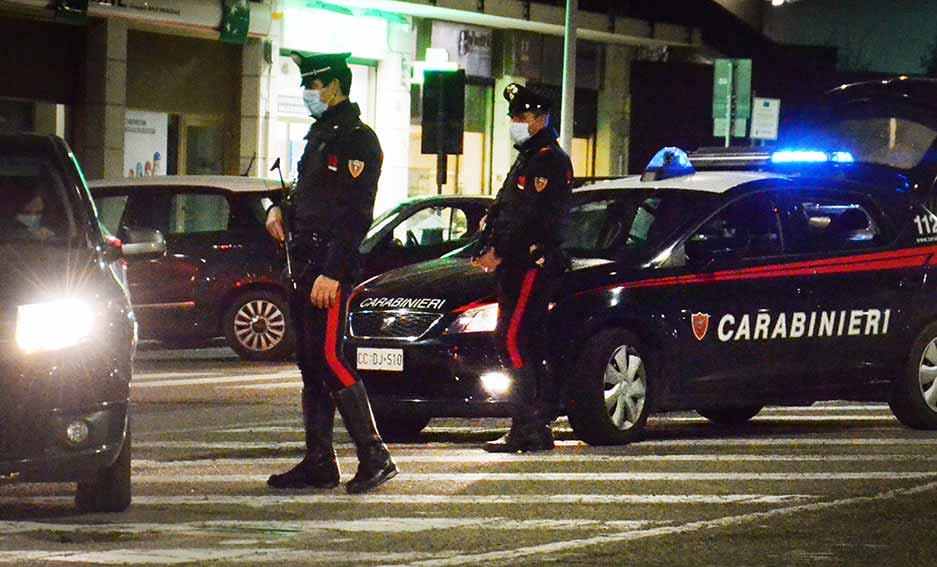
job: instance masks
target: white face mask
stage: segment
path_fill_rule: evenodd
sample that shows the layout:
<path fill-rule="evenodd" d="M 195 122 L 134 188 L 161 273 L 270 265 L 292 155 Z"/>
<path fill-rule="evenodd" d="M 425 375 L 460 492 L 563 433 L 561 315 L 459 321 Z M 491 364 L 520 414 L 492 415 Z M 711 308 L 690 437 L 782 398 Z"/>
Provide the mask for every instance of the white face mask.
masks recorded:
<path fill-rule="evenodd" d="M 34 231 L 39 230 L 41 226 L 41 214 L 18 214 L 15 218 L 17 222 L 27 227 L 29 230 Z"/>
<path fill-rule="evenodd" d="M 510 127 L 510 136 L 515 145 L 520 145 L 527 141 L 531 136 L 527 122 L 511 122 Z"/>
<path fill-rule="evenodd" d="M 305 89 L 303 92 L 303 100 L 306 107 L 311 116 L 319 120 L 328 108 L 327 104 L 321 100 L 321 96 L 320 91 L 313 89 Z"/>

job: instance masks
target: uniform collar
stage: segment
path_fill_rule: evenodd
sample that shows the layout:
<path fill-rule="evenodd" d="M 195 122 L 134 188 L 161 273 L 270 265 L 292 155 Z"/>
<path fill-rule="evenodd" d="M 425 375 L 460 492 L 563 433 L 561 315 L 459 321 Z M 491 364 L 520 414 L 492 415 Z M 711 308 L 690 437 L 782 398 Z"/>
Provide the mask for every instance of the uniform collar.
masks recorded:
<path fill-rule="evenodd" d="M 312 124 L 306 136 L 306 140 L 315 133 L 337 129 L 344 124 L 357 120 L 360 115 L 360 109 L 358 105 L 347 99 L 336 105 L 328 109 L 317 121 Z"/>
<path fill-rule="evenodd" d="M 552 127 L 547 126 L 520 145 L 515 145 L 515 148 L 522 153 L 526 153 L 538 150 L 542 148 L 556 143 L 558 135 Z"/>

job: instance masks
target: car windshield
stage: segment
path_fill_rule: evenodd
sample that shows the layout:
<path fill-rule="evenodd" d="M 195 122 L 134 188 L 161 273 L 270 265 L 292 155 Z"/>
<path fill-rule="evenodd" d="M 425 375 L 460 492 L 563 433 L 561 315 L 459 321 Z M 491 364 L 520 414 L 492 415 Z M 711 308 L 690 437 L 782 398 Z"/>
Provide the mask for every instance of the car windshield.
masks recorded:
<path fill-rule="evenodd" d="M 65 185 L 48 157 L 32 154 L 8 154 L 0 156 L 0 239 L 1 243 L 28 241 L 48 243 L 63 243 L 73 236 L 75 224 L 66 194 Z"/>
<path fill-rule="evenodd" d="M 383 228 L 384 228 L 396 220 L 403 208 L 403 204 L 390 209 L 378 216 L 372 223 L 364 239 L 360 248 L 362 250 L 370 250 L 373 239 L 377 238 Z"/>
<path fill-rule="evenodd" d="M 590 257 L 619 258 L 652 252 L 677 230 L 709 209 L 719 200 L 719 196 L 708 192 L 674 189 L 629 189 L 615 191 L 585 192 L 575 195 L 570 211 L 570 224 L 563 247 L 572 257 Z"/>
<path fill-rule="evenodd" d="M 911 169 L 918 165 L 937 137 L 937 131 L 925 124 L 905 118 L 884 116 L 843 119 L 828 126 L 831 147 L 849 150 L 857 161 L 888 166 L 906 170 Z"/>

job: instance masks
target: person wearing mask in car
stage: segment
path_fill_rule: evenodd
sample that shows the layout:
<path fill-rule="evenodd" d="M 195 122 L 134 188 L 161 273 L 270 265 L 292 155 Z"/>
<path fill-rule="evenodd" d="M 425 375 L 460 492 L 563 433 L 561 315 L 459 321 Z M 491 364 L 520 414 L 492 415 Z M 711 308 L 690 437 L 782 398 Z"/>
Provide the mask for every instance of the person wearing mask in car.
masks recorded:
<path fill-rule="evenodd" d="M 344 358 L 341 347 L 348 297 L 359 270 L 358 248 L 370 225 L 383 156 L 377 135 L 359 119 L 359 107 L 348 99 L 353 74 L 346 64 L 348 53 L 307 56 L 294 52 L 293 57 L 300 69 L 304 103 L 315 121 L 307 134 L 305 150 L 298 166 L 298 179 L 285 202 L 269 208 L 266 226 L 272 237 L 289 247 L 292 264 L 290 310 L 296 336 L 296 353 L 304 384 L 301 398 L 307 452 L 301 462 L 284 473 L 271 475 L 267 484 L 274 488 L 333 488 L 339 484 L 339 470 L 333 446 L 333 424 L 336 405 L 356 447 L 359 464 L 355 477 L 345 486 L 349 493 L 367 492 L 395 476 L 398 470 L 378 431 L 365 388 Z M 284 225 L 284 215 L 289 232 L 289 242 Z"/>
<path fill-rule="evenodd" d="M 6 183 L 0 190 L 0 196 L 2 196 L 2 213 L 0 213 L 0 232 L 5 238 L 31 240 L 45 240 L 54 236 L 55 232 L 43 225 L 44 201 L 42 196 L 36 187 L 22 187 L 13 183 Z"/>
<path fill-rule="evenodd" d="M 483 270 L 497 272 L 499 315 L 497 331 L 502 358 L 514 376 L 514 408 L 510 431 L 501 438 L 485 444 L 485 450 L 491 452 L 539 451 L 552 449 L 554 445 L 549 424 L 555 417 L 558 396 L 551 373 L 544 363 L 546 359 L 546 330 L 550 299 L 569 263 L 561 250 L 566 225 L 573 178 L 571 160 L 557 143 L 557 134 L 550 126 L 550 100 L 520 84 L 509 84 L 503 94 L 509 105 L 511 139 L 519 153 L 487 215 L 486 224 L 479 241 L 475 261 Z"/>

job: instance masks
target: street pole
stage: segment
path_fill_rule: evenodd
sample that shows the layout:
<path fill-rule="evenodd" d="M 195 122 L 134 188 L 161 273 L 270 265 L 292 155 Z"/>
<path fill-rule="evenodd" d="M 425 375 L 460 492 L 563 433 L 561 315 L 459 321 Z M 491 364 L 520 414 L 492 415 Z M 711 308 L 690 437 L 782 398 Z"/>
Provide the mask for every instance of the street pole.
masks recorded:
<path fill-rule="evenodd" d="M 560 145 L 567 153 L 571 154 L 573 136 L 576 75 L 576 51 L 578 0 L 566 0 L 565 32 L 564 39 L 564 71 L 562 87 L 562 97 L 561 120 Z"/>

